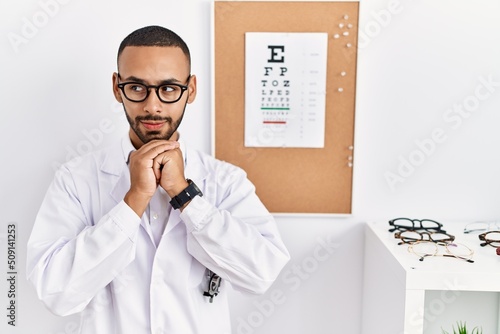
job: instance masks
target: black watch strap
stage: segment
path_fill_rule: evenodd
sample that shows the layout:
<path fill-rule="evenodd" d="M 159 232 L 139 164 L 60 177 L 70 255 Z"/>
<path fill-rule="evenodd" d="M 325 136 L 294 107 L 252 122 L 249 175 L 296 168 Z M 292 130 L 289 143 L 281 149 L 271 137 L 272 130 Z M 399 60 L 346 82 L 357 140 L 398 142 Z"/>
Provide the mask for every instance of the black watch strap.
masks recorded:
<path fill-rule="evenodd" d="M 171 199 L 170 203 L 174 209 L 178 209 L 185 205 L 188 202 L 198 195 L 203 196 L 202 192 L 201 191 L 192 180 L 188 179 L 185 181 L 187 181 L 189 185 L 180 193 L 176 196 Z"/>

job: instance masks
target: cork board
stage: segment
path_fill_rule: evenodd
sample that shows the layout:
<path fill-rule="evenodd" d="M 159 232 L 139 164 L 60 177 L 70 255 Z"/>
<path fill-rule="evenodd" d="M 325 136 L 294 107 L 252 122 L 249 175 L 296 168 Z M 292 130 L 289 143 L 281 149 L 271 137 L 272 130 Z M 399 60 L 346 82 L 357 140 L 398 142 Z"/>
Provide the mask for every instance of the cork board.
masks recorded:
<path fill-rule="evenodd" d="M 214 1 L 214 8 L 214 153 L 217 158 L 242 167 L 248 174 L 249 179 L 255 184 L 257 193 L 271 213 L 301 213 L 350 214 L 352 201 L 353 151 L 358 26 L 359 2 L 231 1 Z M 326 87 L 325 143 L 324 148 L 269 148 L 244 146 L 245 90 L 245 32 L 328 32 L 327 82 Z"/>

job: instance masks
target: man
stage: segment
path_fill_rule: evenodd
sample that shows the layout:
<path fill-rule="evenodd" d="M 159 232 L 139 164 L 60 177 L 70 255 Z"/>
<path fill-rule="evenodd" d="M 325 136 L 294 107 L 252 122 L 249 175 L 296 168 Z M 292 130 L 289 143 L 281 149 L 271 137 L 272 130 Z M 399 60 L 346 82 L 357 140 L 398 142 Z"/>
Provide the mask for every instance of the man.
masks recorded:
<path fill-rule="evenodd" d="M 184 41 L 172 31 L 161 27 L 153 26 L 137 30 L 123 40 L 118 51 L 118 72 L 113 74 L 113 91 L 116 98 L 123 106 L 130 125 L 129 133 L 118 145 L 82 157 L 79 164 L 65 164 L 57 173 L 40 208 L 28 245 L 27 273 L 40 298 L 53 313 L 60 315 L 81 314 L 80 334 L 141 333 L 231 333 L 227 299 L 227 282 L 237 289 L 253 293 L 263 293 L 270 286 L 289 259 L 289 255 L 281 240 L 273 218 L 256 196 L 253 186 L 241 169 L 191 149 L 180 139 L 177 129 L 181 122 L 186 105 L 194 101 L 196 94 L 196 77 L 190 74 L 190 53 Z"/>

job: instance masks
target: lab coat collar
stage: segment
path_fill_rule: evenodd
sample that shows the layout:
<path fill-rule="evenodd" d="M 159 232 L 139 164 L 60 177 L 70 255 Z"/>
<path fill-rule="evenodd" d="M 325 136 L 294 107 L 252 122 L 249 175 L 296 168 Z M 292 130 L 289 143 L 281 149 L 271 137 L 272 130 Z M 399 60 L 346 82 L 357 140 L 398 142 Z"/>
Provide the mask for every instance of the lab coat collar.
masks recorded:
<path fill-rule="evenodd" d="M 114 175 L 118 177 L 110 194 L 117 203 L 121 201 L 130 187 L 130 174 L 128 166 L 128 162 L 130 153 L 135 150 L 127 133 L 122 139 L 119 147 L 109 150 L 108 153 L 101 166 L 101 170 L 106 173 Z M 184 158 L 185 172 L 185 176 L 193 180 L 197 185 L 203 189 L 205 179 L 208 172 L 207 168 L 203 163 L 199 155 L 187 148 L 185 142 L 179 138 L 180 148 Z M 165 229 L 164 234 L 173 229 L 181 220 L 179 210 L 171 210 L 167 225 Z M 144 219 L 142 219 L 141 225 L 144 225 Z"/>
<path fill-rule="evenodd" d="M 207 167 L 203 162 L 200 155 L 194 151 L 190 149 L 184 149 L 183 143 L 184 142 L 180 141 L 181 145 L 181 149 L 183 153 L 185 165 L 184 174 L 186 178 L 193 180 L 202 191 L 206 188 L 205 184 L 205 180 L 209 172 Z M 170 231 L 181 222 L 181 216 L 180 218 L 181 210 L 171 210 L 171 211 L 164 233 L 164 235 Z"/>
<path fill-rule="evenodd" d="M 106 155 L 100 167 L 101 171 L 105 173 L 118 176 L 122 175 L 123 170 L 127 168 L 128 156 L 134 149 L 128 136 L 123 138 L 120 142 L 120 146 L 116 145 L 114 146 L 106 152 Z"/>
<path fill-rule="evenodd" d="M 201 159 L 199 154 L 196 154 L 196 152 L 188 148 L 183 140 L 179 137 L 180 148 L 183 154 L 184 160 L 184 173 L 185 177 L 190 179 L 194 182 L 202 189 L 204 188 L 204 184 L 208 173 L 208 170 Z M 171 210 L 169 218 L 163 234 L 165 235 L 181 222 L 181 216 L 180 218 L 181 210 Z"/>
<path fill-rule="evenodd" d="M 114 175 L 118 177 L 115 182 L 110 193 L 111 196 L 117 203 L 121 201 L 130 187 L 130 175 L 127 163 L 129 155 L 134 149 L 129 137 L 128 134 L 123 137 L 119 144 L 114 146 L 106 152 L 106 155 L 100 167 L 101 171 L 108 174 Z"/>

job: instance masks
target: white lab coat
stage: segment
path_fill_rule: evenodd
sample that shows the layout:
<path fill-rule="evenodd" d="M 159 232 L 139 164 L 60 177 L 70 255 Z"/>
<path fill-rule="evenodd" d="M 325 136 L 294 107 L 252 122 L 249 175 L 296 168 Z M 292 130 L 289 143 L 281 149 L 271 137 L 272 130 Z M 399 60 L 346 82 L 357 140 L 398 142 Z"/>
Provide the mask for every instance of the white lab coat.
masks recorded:
<path fill-rule="evenodd" d="M 81 314 L 80 334 L 132 334 L 151 333 L 180 334 L 231 333 L 226 291 L 228 282 L 235 288 L 253 293 L 262 293 L 268 289 L 289 259 L 289 255 L 281 240 L 274 220 L 255 194 L 254 187 L 241 169 L 194 150 L 184 149 L 185 175 L 196 183 L 204 195 L 195 197 L 182 213 L 172 209 L 158 248 L 154 243 L 147 214 L 140 218 L 122 201 L 131 184 L 127 161 L 130 142 L 127 136 L 120 145 L 90 154 L 66 164 L 57 173 L 40 208 L 28 245 L 27 274 L 36 289 L 38 296 L 53 313 L 60 315 Z M 219 295 L 211 302 L 203 294 L 208 285 L 207 268 L 221 276 L 222 282 Z"/>

